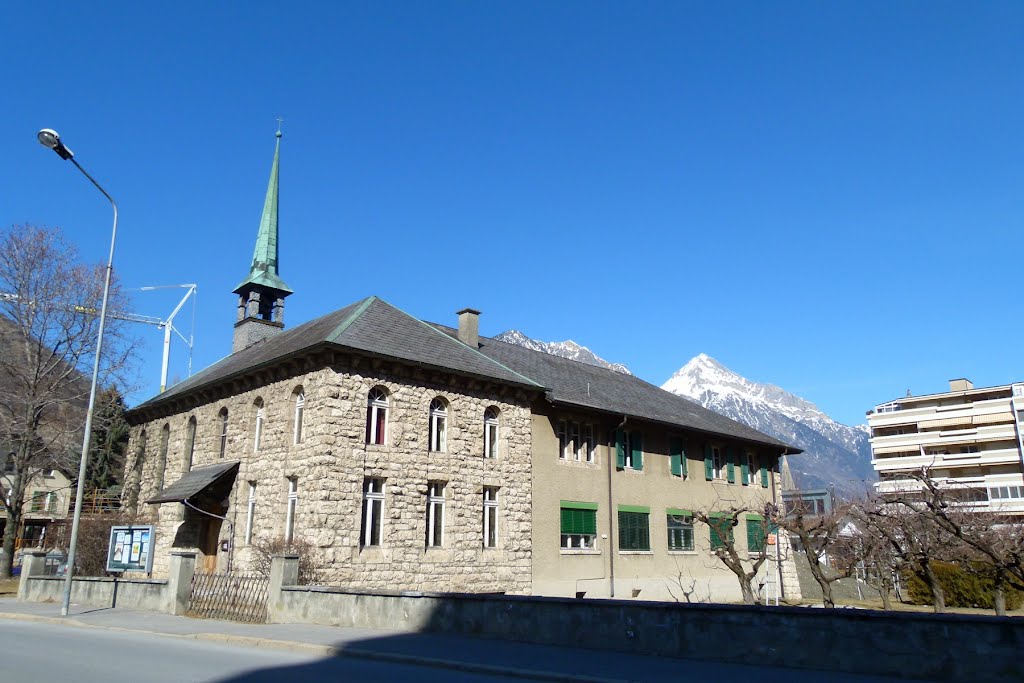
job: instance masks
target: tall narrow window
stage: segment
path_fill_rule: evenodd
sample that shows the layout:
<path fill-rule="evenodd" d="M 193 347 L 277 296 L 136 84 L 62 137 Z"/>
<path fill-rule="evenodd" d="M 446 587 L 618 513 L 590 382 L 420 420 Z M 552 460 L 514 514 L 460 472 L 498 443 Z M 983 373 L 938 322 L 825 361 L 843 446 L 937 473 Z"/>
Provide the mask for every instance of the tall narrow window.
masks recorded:
<path fill-rule="evenodd" d="M 582 434 L 577 456 L 577 459 L 582 459 L 588 463 L 594 462 L 594 447 L 593 426 L 590 424 L 584 424 L 582 427 Z"/>
<path fill-rule="evenodd" d="M 498 414 L 497 409 L 492 407 L 487 409 L 484 413 L 484 457 L 493 459 L 497 457 L 498 447 L 499 429 Z"/>
<path fill-rule="evenodd" d="M 161 432 L 161 439 L 157 467 L 157 484 L 156 488 L 158 492 L 162 490 L 165 476 L 169 446 L 169 439 L 170 429 L 169 424 L 164 423 Z"/>
<path fill-rule="evenodd" d="M 295 400 L 294 425 L 293 443 L 297 445 L 302 442 L 303 434 L 304 394 L 301 390 L 297 392 Z"/>
<path fill-rule="evenodd" d="M 288 480 L 288 494 L 285 525 L 285 539 L 286 543 L 291 543 L 294 538 L 295 520 L 297 505 L 297 477 L 290 477 Z"/>
<path fill-rule="evenodd" d="M 431 451 L 444 452 L 446 449 L 447 416 L 448 418 L 447 405 L 443 399 L 439 398 L 435 398 L 430 404 L 429 441 Z"/>
<path fill-rule="evenodd" d="M 219 448 L 219 456 L 222 460 L 225 456 L 227 448 L 228 436 L 228 412 L 227 408 L 222 408 L 220 412 L 221 424 L 221 428 Z"/>
<path fill-rule="evenodd" d="M 366 547 L 378 546 L 381 544 L 384 500 L 384 480 L 380 478 L 365 478 L 363 488 L 363 505 L 360 538 L 361 546 Z"/>
<path fill-rule="evenodd" d="M 245 543 L 250 544 L 252 540 L 256 500 L 256 489 L 257 485 L 255 481 L 249 481 L 249 491 L 247 507 L 247 514 L 245 532 Z"/>
<path fill-rule="evenodd" d="M 713 468 L 713 479 L 724 479 L 724 467 L 725 461 L 724 454 L 721 448 L 717 446 L 712 446 Z"/>
<path fill-rule="evenodd" d="M 427 533 L 426 547 L 439 547 L 443 546 L 444 530 L 445 482 L 429 482 L 428 487 Z"/>
<path fill-rule="evenodd" d="M 568 451 L 572 454 L 574 460 L 579 461 L 581 458 L 581 452 L 579 448 L 580 442 L 580 426 L 578 422 L 571 422 L 569 425 L 569 440 L 567 446 Z"/>
<path fill-rule="evenodd" d="M 559 443 L 559 459 L 566 459 L 566 455 L 568 448 L 568 441 L 567 424 L 563 419 L 557 422 L 557 436 Z"/>
<path fill-rule="evenodd" d="M 486 548 L 495 548 L 497 545 L 497 535 L 498 491 L 497 487 L 484 487 L 483 492 L 483 546 Z"/>
<path fill-rule="evenodd" d="M 258 398 L 254 404 L 256 410 L 255 421 L 254 443 L 253 452 L 256 453 L 260 450 L 264 421 L 264 404 L 262 399 Z"/>
<path fill-rule="evenodd" d="M 187 425 L 185 451 L 185 459 L 186 466 L 185 471 L 191 470 L 193 462 L 196 432 L 197 425 L 195 416 L 191 416 L 188 421 Z"/>
<path fill-rule="evenodd" d="M 388 396 L 382 388 L 377 387 L 370 390 L 368 397 L 366 428 L 366 444 L 384 445 L 386 441 L 388 405 Z"/>

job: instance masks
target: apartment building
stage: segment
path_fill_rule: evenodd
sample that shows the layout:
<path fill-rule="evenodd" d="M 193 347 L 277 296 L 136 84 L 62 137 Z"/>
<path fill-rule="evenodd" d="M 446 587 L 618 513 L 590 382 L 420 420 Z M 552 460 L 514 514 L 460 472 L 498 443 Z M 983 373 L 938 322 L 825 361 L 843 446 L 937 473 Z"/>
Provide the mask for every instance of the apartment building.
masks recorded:
<path fill-rule="evenodd" d="M 1024 382 L 976 389 L 968 379 L 953 379 L 948 392 L 919 396 L 909 396 L 878 405 L 867 414 L 871 434 L 872 462 L 881 480 L 874 485 L 880 495 L 921 487 L 908 475 L 926 469 L 931 478 L 957 491 L 962 498 L 978 508 L 1003 513 L 1024 514 L 1024 444 L 1022 440 L 1021 422 L 1024 418 Z"/>

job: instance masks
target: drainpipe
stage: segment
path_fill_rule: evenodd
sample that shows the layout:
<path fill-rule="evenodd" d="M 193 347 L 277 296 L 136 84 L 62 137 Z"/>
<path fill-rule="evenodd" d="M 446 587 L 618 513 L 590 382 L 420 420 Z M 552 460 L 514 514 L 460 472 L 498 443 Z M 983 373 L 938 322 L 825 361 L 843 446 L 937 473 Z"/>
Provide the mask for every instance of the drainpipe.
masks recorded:
<path fill-rule="evenodd" d="M 615 457 L 613 453 L 609 453 L 608 462 L 608 530 L 609 567 L 610 599 L 615 597 L 615 582 L 614 563 L 615 553 L 613 545 L 613 536 L 612 532 L 614 519 L 613 498 L 613 474 L 615 466 L 614 461 Z M 617 426 L 613 432 L 615 434 L 625 426 L 628 420 L 628 416 L 624 415 L 622 422 Z"/>

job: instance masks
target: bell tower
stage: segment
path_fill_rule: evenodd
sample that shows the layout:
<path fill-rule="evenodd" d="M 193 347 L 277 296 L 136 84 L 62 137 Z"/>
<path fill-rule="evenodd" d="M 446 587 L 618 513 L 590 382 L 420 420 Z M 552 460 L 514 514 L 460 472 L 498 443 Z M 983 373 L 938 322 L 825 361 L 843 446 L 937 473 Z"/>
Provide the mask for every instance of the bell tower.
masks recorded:
<path fill-rule="evenodd" d="M 284 299 L 293 292 L 279 276 L 278 231 L 279 156 L 282 133 L 278 130 L 271 172 L 251 267 L 248 275 L 233 291 L 238 297 L 237 315 L 234 330 L 232 352 L 237 352 L 284 329 Z"/>

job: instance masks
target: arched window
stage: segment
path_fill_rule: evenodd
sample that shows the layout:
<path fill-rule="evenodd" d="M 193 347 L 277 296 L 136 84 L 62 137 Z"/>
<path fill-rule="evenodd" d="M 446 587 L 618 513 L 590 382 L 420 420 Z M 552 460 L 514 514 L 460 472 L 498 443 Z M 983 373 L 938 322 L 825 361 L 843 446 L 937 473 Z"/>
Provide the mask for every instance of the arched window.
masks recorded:
<path fill-rule="evenodd" d="M 223 459 L 225 456 L 227 448 L 228 436 L 228 411 L 226 407 L 219 412 L 219 414 L 221 421 L 221 428 L 219 448 L 219 458 Z"/>
<path fill-rule="evenodd" d="M 488 407 L 484 413 L 484 458 L 496 458 L 498 451 L 499 427 L 498 413 L 497 409 L 493 407 Z"/>
<path fill-rule="evenodd" d="M 303 433 L 304 397 L 304 393 L 301 387 L 296 390 L 295 395 L 294 421 L 293 442 L 296 445 L 302 443 Z"/>
<path fill-rule="evenodd" d="M 386 444 L 388 402 L 388 395 L 382 387 L 374 387 L 368 394 L 366 429 L 366 443 L 380 445 Z"/>
<path fill-rule="evenodd" d="M 429 412 L 429 450 L 443 453 L 446 449 L 447 419 L 448 415 L 447 404 L 441 397 L 431 400 Z"/>
<path fill-rule="evenodd" d="M 159 456 L 156 474 L 156 492 L 162 491 L 164 483 L 169 445 L 170 425 L 165 423 L 161 430 L 161 438 Z"/>
<path fill-rule="evenodd" d="M 185 451 L 185 461 L 187 465 L 185 471 L 190 471 L 193 463 L 197 422 L 195 416 L 191 416 L 188 421 L 187 425 Z"/>
<path fill-rule="evenodd" d="M 253 452 L 258 453 L 260 449 L 264 420 L 264 403 L 262 398 L 258 398 L 254 401 L 255 415 L 255 423 Z"/>

